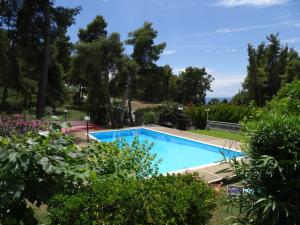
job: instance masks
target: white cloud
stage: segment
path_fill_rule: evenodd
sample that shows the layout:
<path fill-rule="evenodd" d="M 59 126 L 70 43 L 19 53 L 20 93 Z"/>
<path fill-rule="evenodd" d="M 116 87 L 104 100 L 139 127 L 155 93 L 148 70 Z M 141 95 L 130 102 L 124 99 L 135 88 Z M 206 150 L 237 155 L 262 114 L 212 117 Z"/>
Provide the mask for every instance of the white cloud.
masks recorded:
<path fill-rule="evenodd" d="M 296 36 L 298 37 L 293 37 L 288 39 L 282 40 L 283 43 L 290 44 L 299 43 L 300 41 L 300 36 Z"/>
<path fill-rule="evenodd" d="M 236 32 L 240 32 L 247 31 L 251 30 L 268 28 L 282 26 L 286 26 L 295 27 L 300 26 L 300 21 L 298 20 L 289 20 L 287 21 L 279 22 L 277 23 L 265 24 L 248 26 L 235 28 L 221 28 L 215 31 L 216 34 L 222 34 Z"/>
<path fill-rule="evenodd" d="M 227 48 L 226 47 L 225 52 L 230 53 L 236 53 L 241 51 L 235 48 Z"/>
<path fill-rule="evenodd" d="M 218 0 L 216 4 L 216 5 L 228 7 L 245 6 L 246 6 L 265 7 L 277 5 L 281 5 L 286 3 L 290 1 L 288 0 Z"/>
<path fill-rule="evenodd" d="M 183 68 L 173 68 L 173 73 L 176 75 L 178 75 L 186 69 L 182 67 Z"/>
<path fill-rule="evenodd" d="M 215 79 L 212 83 L 211 87 L 213 91 L 214 92 L 209 92 L 207 93 L 207 97 L 231 97 L 237 93 L 242 88 L 241 84 L 244 80 L 245 77 L 240 75 L 232 75 L 220 74 L 214 73 L 213 75 Z"/>
<path fill-rule="evenodd" d="M 169 55 L 177 53 L 176 52 L 176 50 L 166 50 L 161 54 L 164 55 Z"/>
<path fill-rule="evenodd" d="M 232 28 L 224 27 L 225 28 L 220 28 L 214 31 L 208 32 L 198 33 L 187 36 L 182 36 L 176 38 L 180 39 L 183 39 L 189 37 L 196 37 L 209 36 L 219 34 L 225 34 L 237 32 L 245 32 L 245 31 L 261 29 L 276 27 L 289 27 L 296 28 L 300 27 L 300 20 L 288 20 L 280 22 L 267 24 L 260 24 L 248 26 Z"/>
<path fill-rule="evenodd" d="M 181 72 L 185 71 L 186 68 L 184 67 L 180 67 L 176 68 L 172 68 L 174 69 L 172 70 L 175 75 L 179 75 Z M 214 70 L 210 68 L 206 68 L 208 67 L 205 68 L 207 73 L 212 74 L 214 74 Z M 199 68 L 202 68 L 200 65 Z"/>
<path fill-rule="evenodd" d="M 242 89 L 242 85 L 241 85 L 245 78 L 245 76 L 243 75 L 219 73 L 219 72 L 214 70 L 210 68 L 206 68 L 206 71 L 210 74 L 215 78 L 211 85 L 212 92 L 207 92 L 207 97 L 231 97 L 235 95 L 238 91 Z M 179 68 L 173 68 L 173 74 L 178 75 L 186 69 L 182 67 L 177 67 Z"/>

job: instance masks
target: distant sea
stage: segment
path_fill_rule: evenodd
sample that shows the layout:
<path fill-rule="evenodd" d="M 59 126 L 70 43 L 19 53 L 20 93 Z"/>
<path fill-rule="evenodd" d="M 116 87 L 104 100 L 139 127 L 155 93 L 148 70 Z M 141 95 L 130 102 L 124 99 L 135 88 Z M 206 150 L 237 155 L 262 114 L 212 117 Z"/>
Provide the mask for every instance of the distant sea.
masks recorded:
<path fill-rule="evenodd" d="M 211 99 L 215 99 L 216 98 L 220 100 L 218 101 L 223 101 L 225 99 L 229 102 L 230 102 L 232 98 L 230 97 L 207 97 L 205 100 L 207 104 Z"/>

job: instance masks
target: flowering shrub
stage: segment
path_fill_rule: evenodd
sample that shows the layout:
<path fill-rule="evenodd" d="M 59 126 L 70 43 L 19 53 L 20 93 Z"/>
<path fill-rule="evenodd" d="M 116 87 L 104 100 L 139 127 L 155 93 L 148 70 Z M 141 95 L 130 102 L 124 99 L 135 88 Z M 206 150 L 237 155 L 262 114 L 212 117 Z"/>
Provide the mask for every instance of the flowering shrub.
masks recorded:
<path fill-rule="evenodd" d="M 0 136 L 7 136 L 9 137 L 13 135 L 22 135 L 28 132 L 37 133 L 37 132 L 42 130 L 43 131 L 48 129 L 49 127 L 49 122 L 36 119 L 35 120 L 32 116 L 20 114 L 14 114 L 16 115 L 6 116 L 1 116 L 0 121 Z"/>

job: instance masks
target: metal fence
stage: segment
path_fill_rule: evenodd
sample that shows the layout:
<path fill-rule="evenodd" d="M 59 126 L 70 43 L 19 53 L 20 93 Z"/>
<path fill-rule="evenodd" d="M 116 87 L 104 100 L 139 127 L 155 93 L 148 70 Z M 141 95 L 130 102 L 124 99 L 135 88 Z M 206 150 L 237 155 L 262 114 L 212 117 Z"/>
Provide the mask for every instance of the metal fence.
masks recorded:
<path fill-rule="evenodd" d="M 241 127 L 241 125 L 237 123 L 231 123 L 215 121 L 208 120 L 207 124 L 207 128 L 218 129 L 220 130 L 235 131 L 235 132 L 240 131 Z"/>

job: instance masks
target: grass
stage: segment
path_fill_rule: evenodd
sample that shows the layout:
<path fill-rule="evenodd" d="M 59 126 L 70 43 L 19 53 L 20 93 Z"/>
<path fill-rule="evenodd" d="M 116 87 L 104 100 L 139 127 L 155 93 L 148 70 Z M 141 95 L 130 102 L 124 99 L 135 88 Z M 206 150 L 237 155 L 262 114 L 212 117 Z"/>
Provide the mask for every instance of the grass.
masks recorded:
<path fill-rule="evenodd" d="M 74 109 L 68 109 L 67 116 L 67 120 L 70 121 L 74 120 L 75 121 L 79 120 L 83 120 L 85 115 L 87 115 L 86 112 L 80 110 Z M 66 108 L 58 108 L 56 112 L 52 114 L 57 117 L 58 117 L 59 121 L 64 121 L 65 116 L 64 109 Z M 50 118 L 52 117 L 48 115 L 44 117 L 44 119 L 51 120 L 50 121 L 54 119 Z"/>
<path fill-rule="evenodd" d="M 243 140 L 243 135 L 241 133 L 237 132 L 236 133 L 227 131 L 215 130 L 191 130 L 190 132 L 206 135 L 220 138 L 227 139 L 235 141 L 239 141 L 242 142 Z"/>
<path fill-rule="evenodd" d="M 233 222 L 232 217 L 238 216 L 239 214 L 239 207 L 235 206 L 234 207 L 230 206 L 230 207 L 226 204 L 224 200 L 225 194 L 225 188 L 223 188 L 222 193 L 218 193 L 217 195 L 216 202 L 216 207 L 213 213 L 213 216 L 209 223 L 209 225 L 228 225 L 233 224 L 234 220 Z"/>

